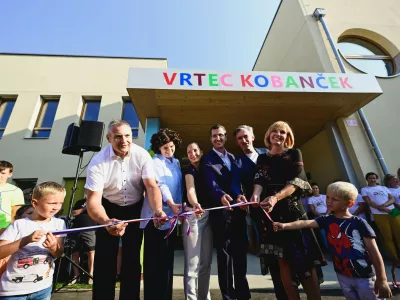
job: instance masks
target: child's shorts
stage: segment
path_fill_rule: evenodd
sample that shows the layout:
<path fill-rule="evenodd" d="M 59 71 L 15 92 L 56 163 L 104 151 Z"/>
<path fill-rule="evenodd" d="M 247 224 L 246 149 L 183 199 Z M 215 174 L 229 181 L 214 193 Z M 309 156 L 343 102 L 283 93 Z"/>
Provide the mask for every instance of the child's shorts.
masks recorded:
<path fill-rule="evenodd" d="M 7 296 L 0 296 L 0 299 L 3 300 L 20 300 L 35 299 L 46 300 L 50 300 L 51 298 L 52 287 L 51 286 L 47 288 L 30 294 L 21 295 Z"/>
<path fill-rule="evenodd" d="M 374 292 L 374 286 L 376 278 L 375 277 L 371 278 L 354 278 L 348 277 L 338 273 L 336 273 L 339 283 L 341 287 L 346 300 L 360 300 L 358 299 L 367 300 L 374 300 L 378 299 Z"/>

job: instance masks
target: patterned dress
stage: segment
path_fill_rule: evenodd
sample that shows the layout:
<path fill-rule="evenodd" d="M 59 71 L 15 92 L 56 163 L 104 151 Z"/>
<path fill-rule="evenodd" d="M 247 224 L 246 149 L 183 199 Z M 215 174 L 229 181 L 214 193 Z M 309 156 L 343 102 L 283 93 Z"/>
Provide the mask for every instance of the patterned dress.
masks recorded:
<path fill-rule="evenodd" d="M 255 176 L 254 183 L 263 187 L 263 192 L 260 199 L 262 200 L 266 197 L 274 195 L 283 189 L 286 185 L 291 184 L 296 187 L 296 191 L 291 195 L 277 202 L 270 214 L 273 221 L 284 223 L 307 219 L 307 215 L 300 198 L 311 193 L 311 187 L 308 182 L 305 174 L 300 150 L 296 149 L 288 149 L 279 155 L 263 154 L 258 157 Z M 317 274 L 320 282 L 323 282 L 323 275 L 320 266 L 327 264 L 320 249 L 312 229 L 295 230 L 275 232 L 273 230 L 271 221 L 265 216 L 261 222 L 260 247 L 260 256 L 262 273 L 266 274 L 268 267 L 270 255 L 287 260 L 292 267 L 293 285 L 298 286 L 301 280 L 312 276 L 311 269 L 316 268 Z"/>

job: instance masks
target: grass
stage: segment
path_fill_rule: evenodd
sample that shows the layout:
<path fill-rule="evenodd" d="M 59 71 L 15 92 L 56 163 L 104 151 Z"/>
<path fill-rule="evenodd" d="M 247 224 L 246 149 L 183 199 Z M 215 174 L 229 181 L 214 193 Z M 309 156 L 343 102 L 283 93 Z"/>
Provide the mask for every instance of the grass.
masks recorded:
<path fill-rule="evenodd" d="M 79 289 L 92 289 L 92 285 L 84 283 L 76 283 L 74 284 L 65 286 L 63 289 L 72 289 L 76 290 Z M 62 287 L 64 283 L 57 283 L 56 285 L 56 289 L 60 288 Z M 120 283 L 118 281 L 116 284 L 116 288 L 118 288 L 120 287 Z"/>

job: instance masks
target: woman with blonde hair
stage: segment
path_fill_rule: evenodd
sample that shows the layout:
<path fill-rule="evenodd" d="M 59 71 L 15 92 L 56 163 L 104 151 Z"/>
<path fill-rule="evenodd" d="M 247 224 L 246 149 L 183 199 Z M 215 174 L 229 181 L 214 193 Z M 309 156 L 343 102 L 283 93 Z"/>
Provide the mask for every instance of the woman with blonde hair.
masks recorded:
<path fill-rule="evenodd" d="M 307 181 L 304 169 L 301 153 L 299 149 L 294 149 L 294 136 L 291 128 L 286 122 L 278 121 L 270 126 L 265 135 L 264 142 L 269 152 L 258 156 L 254 185 L 254 191 L 251 201 L 257 201 L 266 213 L 263 222 L 265 231 L 261 233 L 261 242 L 260 257 L 262 266 L 268 267 L 268 262 L 276 257 L 278 258 L 281 277 L 288 299 L 298 299 L 297 286 L 301 283 L 309 299 L 321 299 L 320 293 L 319 282 L 322 282 L 322 274 L 320 266 L 326 264 L 313 232 L 309 229 L 289 232 L 274 232 L 271 220 L 285 223 L 308 218 L 300 198 L 311 191 L 311 187 Z"/>

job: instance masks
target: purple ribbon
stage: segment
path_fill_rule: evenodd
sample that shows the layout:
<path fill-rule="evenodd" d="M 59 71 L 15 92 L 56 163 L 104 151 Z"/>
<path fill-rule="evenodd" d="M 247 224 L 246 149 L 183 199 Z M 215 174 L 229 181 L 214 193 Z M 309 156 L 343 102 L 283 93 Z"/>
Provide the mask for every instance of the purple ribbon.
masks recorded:
<path fill-rule="evenodd" d="M 85 227 L 69 229 L 57 231 L 51 233 L 56 236 L 61 235 L 66 235 L 79 232 L 92 231 L 97 229 L 111 226 L 116 225 L 122 223 L 133 223 L 137 222 L 155 220 L 159 220 L 167 218 L 170 219 L 170 227 L 165 237 L 165 240 L 172 233 L 175 228 L 177 224 L 178 219 L 184 220 L 187 223 L 188 227 L 186 231 L 186 235 L 189 236 L 190 234 L 190 225 L 187 219 L 187 217 L 191 215 L 196 214 L 201 211 L 198 210 L 188 211 L 187 212 L 185 207 L 183 205 L 181 214 L 172 216 L 162 217 L 157 217 L 138 219 L 134 219 L 116 222 L 115 223 Z M 246 206 L 254 204 L 260 204 L 257 202 L 240 202 L 242 203 L 237 203 L 229 206 L 232 208 L 243 206 Z M 209 211 L 223 209 L 227 209 L 227 206 L 220 206 L 218 207 L 204 209 L 204 211 Z M 267 212 L 263 210 L 266 214 L 269 219 L 273 222 L 271 218 Z"/>

